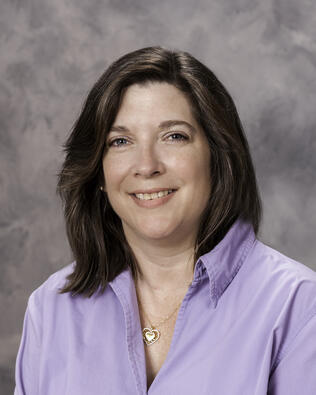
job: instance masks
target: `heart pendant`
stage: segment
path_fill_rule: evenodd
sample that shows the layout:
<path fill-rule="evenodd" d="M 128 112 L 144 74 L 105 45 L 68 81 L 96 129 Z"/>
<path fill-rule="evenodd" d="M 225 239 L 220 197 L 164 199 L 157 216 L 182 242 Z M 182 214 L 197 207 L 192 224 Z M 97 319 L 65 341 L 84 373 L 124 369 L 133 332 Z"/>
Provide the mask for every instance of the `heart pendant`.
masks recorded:
<path fill-rule="evenodd" d="M 155 343 L 158 340 L 160 336 L 160 332 L 158 329 L 148 328 L 144 328 L 142 332 L 143 334 L 143 339 L 147 346 L 148 345 Z"/>

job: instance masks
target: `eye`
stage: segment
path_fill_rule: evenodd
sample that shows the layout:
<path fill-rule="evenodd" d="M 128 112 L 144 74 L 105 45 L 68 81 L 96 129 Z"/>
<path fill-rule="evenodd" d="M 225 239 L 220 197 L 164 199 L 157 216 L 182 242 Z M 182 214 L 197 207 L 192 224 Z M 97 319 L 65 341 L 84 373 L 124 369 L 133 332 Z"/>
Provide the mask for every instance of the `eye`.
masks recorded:
<path fill-rule="evenodd" d="M 173 133 L 168 136 L 168 139 L 170 139 L 174 141 L 179 141 L 188 140 L 188 137 L 186 135 L 179 133 Z"/>
<path fill-rule="evenodd" d="M 113 140 L 108 143 L 109 148 L 110 147 L 112 146 L 116 147 L 119 147 L 123 145 L 126 145 L 127 143 L 127 139 L 123 138 L 117 138 Z"/>

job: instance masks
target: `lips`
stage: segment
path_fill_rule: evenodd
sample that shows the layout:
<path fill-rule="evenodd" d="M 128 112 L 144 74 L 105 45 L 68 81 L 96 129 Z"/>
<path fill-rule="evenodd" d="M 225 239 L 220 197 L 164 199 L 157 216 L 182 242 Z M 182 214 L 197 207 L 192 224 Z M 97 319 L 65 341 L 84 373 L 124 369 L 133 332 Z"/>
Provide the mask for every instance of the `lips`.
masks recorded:
<path fill-rule="evenodd" d="M 172 190 L 172 192 L 176 191 L 177 189 L 178 188 L 166 187 L 159 187 L 161 188 L 156 188 L 145 190 L 137 190 L 130 193 L 130 195 L 143 194 L 148 194 L 157 193 L 161 191 L 165 191 Z"/>
<path fill-rule="evenodd" d="M 167 195 L 161 197 L 157 197 L 152 199 L 141 199 L 135 195 L 137 194 L 138 195 L 142 194 L 145 195 L 149 192 L 145 192 L 145 194 L 143 194 L 143 190 L 138 193 L 138 191 L 134 191 L 137 193 L 133 194 L 135 193 L 130 194 L 131 197 L 134 202 L 140 207 L 148 209 L 152 209 L 163 205 L 170 201 L 170 199 L 172 199 L 175 194 L 176 189 L 169 189 L 170 190 L 172 190 L 172 192 L 167 194 Z M 161 189 L 156 189 L 151 193 L 156 193 L 162 191 Z M 168 189 L 164 189 L 164 190 L 168 190 Z"/>

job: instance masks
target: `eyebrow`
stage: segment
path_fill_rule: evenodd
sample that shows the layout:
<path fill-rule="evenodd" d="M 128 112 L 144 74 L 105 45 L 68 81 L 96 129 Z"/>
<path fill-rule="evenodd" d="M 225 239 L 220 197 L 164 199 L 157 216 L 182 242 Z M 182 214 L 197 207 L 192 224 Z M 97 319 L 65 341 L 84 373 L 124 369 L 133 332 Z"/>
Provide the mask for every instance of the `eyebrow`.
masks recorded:
<path fill-rule="evenodd" d="M 168 121 L 164 121 L 159 124 L 158 127 L 160 129 L 168 128 L 174 126 L 183 125 L 187 127 L 193 134 L 196 133 L 196 129 L 189 123 L 185 121 L 181 120 L 166 120 Z M 124 126 L 119 125 L 115 125 L 110 128 L 109 132 L 127 132 L 130 130 Z"/>

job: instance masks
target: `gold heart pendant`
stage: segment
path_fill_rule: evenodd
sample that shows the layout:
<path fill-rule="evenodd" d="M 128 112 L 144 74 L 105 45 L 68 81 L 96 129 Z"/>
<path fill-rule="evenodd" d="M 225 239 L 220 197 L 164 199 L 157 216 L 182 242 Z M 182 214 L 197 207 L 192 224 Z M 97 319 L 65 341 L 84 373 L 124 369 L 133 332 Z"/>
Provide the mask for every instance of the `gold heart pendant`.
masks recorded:
<path fill-rule="evenodd" d="M 146 344 L 149 345 L 154 343 L 159 339 L 160 335 L 160 331 L 156 329 L 150 328 L 144 328 L 142 332 L 143 334 L 143 339 Z"/>

